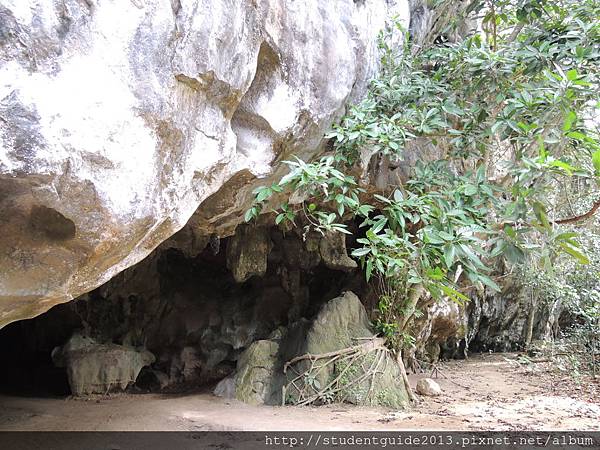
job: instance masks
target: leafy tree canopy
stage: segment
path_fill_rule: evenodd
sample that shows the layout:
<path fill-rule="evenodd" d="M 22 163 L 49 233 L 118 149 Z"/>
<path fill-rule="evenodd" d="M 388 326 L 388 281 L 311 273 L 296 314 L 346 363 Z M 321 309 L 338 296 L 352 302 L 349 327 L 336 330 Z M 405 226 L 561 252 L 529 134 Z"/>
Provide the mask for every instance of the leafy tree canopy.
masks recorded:
<path fill-rule="evenodd" d="M 372 82 L 367 99 L 352 108 L 330 133 L 334 150 L 316 162 L 286 161 L 291 171 L 276 184 L 255 190 L 256 199 L 245 220 L 251 220 L 283 198 L 292 199 L 275 208 L 277 223 L 301 223 L 307 231 L 351 233 L 345 223 L 353 217 L 360 222 L 359 246 L 352 253 L 361 263 L 368 281 L 375 277 L 383 284 L 380 328 L 389 335 L 400 334 L 423 291 L 435 298 L 446 296 L 458 302 L 466 301 L 465 288 L 474 287 L 498 290 L 491 266 L 500 258 L 512 265 L 526 260 L 550 272 L 558 254 L 567 254 L 583 265 L 589 261 L 580 245 L 576 228 L 592 217 L 600 205 L 598 178 L 600 174 L 599 114 L 600 38 L 600 0 L 490 0 L 472 2 L 464 19 L 476 24 L 474 31 L 453 43 L 441 38 L 426 48 L 416 48 L 408 35 L 401 51 L 387 45 L 385 35 L 381 39 L 381 75 Z M 360 177 L 366 161 L 386 158 L 400 165 L 408 153 L 420 156 L 407 181 L 376 190 Z"/>

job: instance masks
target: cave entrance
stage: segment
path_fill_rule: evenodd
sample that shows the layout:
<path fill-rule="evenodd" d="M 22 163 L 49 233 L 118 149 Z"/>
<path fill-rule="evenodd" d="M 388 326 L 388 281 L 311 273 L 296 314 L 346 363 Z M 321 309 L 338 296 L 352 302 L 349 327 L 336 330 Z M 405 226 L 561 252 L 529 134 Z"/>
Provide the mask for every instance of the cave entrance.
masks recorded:
<path fill-rule="evenodd" d="M 163 244 L 143 261 L 118 275 L 104 285 L 70 302 L 62 304 L 35 318 L 13 323 L 0 330 L 0 353 L 3 368 L 0 372 L 0 394 L 23 396 L 68 396 L 71 392 L 66 368 L 57 367 L 52 356 L 53 349 L 66 345 L 74 335 L 83 336 L 104 349 L 151 352 L 152 362 L 139 364 L 128 390 L 137 393 L 155 392 L 178 393 L 202 390 L 214 385 L 234 371 L 239 357 L 253 342 L 267 338 L 295 321 L 315 315 L 323 303 L 337 296 L 344 290 L 359 292 L 365 288 L 364 278 L 357 267 L 344 267 L 346 252 L 319 240 L 307 242 L 300 233 L 283 231 L 276 227 L 255 227 L 251 229 L 241 226 L 234 236 L 221 239 L 208 235 L 198 251 L 190 252 L 188 247 L 176 245 L 177 239 Z M 108 371 L 95 378 L 101 381 Z M 99 352 L 98 361 L 105 357 Z M 103 361 L 91 365 L 102 366 Z"/>

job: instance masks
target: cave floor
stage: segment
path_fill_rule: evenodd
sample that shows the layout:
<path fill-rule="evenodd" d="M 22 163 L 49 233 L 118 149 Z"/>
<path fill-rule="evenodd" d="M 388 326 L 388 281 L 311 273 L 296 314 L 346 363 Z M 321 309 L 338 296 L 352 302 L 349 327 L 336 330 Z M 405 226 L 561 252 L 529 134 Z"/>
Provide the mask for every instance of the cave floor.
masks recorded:
<path fill-rule="evenodd" d="M 424 399 L 410 411 L 394 411 L 383 408 L 369 408 L 338 404 L 315 408 L 252 406 L 235 401 L 218 398 L 208 393 L 177 395 L 145 394 L 119 394 L 85 399 L 0 396 L 0 430 L 180 430 L 193 431 L 216 430 L 488 430 L 600 430 L 600 380 L 583 379 L 578 381 L 550 370 L 548 362 L 525 365 L 517 363 L 515 354 L 474 355 L 467 360 L 457 360 L 444 363 L 437 381 L 443 389 L 442 397 Z M 426 374 L 410 375 L 413 384 Z"/>

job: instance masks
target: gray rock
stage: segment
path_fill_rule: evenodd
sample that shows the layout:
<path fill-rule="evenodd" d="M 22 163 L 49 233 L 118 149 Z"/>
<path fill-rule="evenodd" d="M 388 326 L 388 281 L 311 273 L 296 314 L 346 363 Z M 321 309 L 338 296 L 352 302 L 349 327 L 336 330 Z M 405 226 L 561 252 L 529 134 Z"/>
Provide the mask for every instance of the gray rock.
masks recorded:
<path fill-rule="evenodd" d="M 161 371 L 155 370 L 150 371 L 152 372 L 156 379 L 159 385 L 159 388 L 162 389 L 166 388 L 170 383 L 170 381 L 169 376 L 165 373 Z"/>
<path fill-rule="evenodd" d="M 429 378 L 421 378 L 417 383 L 416 390 L 418 394 L 426 396 L 438 396 L 442 394 L 442 391 L 438 383 L 433 380 Z"/>
<path fill-rule="evenodd" d="M 474 351 L 486 351 L 491 350 L 501 352 L 521 351 L 525 346 L 529 314 L 532 308 L 530 292 L 525 288 L 514 278 L 508 276 L 502 284 L 502 292 L 493 292 L 487 291 L 482 295 L 475 298 L 469 305 L 469 329 L 474 332 L 469 334 L 469 347 Z M 536 340 L 547 340 L 556 335 L 563 306 L 561 298 L 546 302 L 536 302 L 532 338 Z"/>
<path fill-rule="evenodd" d="M 184 347 L 180 353 L 181 369 L 182 376 L 184 381 L 194 380 L 197 378 L 199 369 L 202 367 L 202 363 L 197 354 L 196 350 L 192 347 Z"/>
<path fill-rule="evenodd" d="M 365 309 L 360 300 L 354 293 L 348 291 L 324 304 L 312 323 L 306 334 L 304 344 L 299 354 L 323 354 L 357 345 L 375 337 Z M 350 368 L 342 364 L 331 365 L 321 371 L 317 378 L 321 386 L 326 386 L 329 381 L 335 378 L 343 371 L 347 374 L 345 383 L 349 386 L 343 389 L 333 400 L 342 401 L 359 405 L 381 405 L 396 408 L 405 408 L 408 404 L 408 399 L 398 366 L 389 353 L 385 355 L 379 367 L 378 374 L 373 379 L 373 386 L 370 385 L 371 380 L 356 383 L 365 372 L 365 367 L 369 368 L 377 364 L 372 353 L 359 358 Z M 289 391 L 288 395 L 294 396 L 294 391 Z"/>
<path fill-rule="evenodd" d="M 346 248 L 345 235 L 338 232 L 328 232 L 321 240 L 319 246 L 320 254 L 324 262 L 327 267 L 334 270 L 351 271 L 358 267 L 357 262 L 348 256 Z"/>
<path fill-rule="evenodd" d="M 235 398 L 236 392 L 235 378 L 232 376 L 228 376 L 220 381 L 215 388 L 213 392 L 216 396 L 230 399 Z"/>
<path fill-rule="evenodd" d="M 92 339 L 76 333 L 71 338 L 62 348 L 55 348 L 52 353 L 53 360 L 58 367 L 66 367 L 72 394 L 78 396 L 93 394 L 104 394 L 117 389 L 124 390 L 131 383 L 135 382 L 141 369 L 155 361 L 154 355 L 147 351 L 140 351 L 134 348 L 113 344 L 100 344 Z"/>
<path fill-rule="evenodd" d="M 282 387 L 289 382 L 289 377 L 293 377 L 291 369 L 284 375 L 283 365 L 294 357 L 306 354 L 321 354 L 339 350 L 356 345 L 365 341 L 358 338 L 374 338 L 366 312 L 358 297 L 351 292 L 347 292 L 330 301 L 323 306 L 313 321 L 301 320 L 291 325 L 283 337 L 277 340 L 262 340 L 254 342 L 242 355 L 238 361 L 236 372 L 231 381 L 224 380 L 218 389 L 220 395 L 233 395 L 239 400 L 254 404 L 281 404 Z M 340 363 L 328 365 L 316 377 L 319 385 L 325 387 L 330 380 L 340 377 L 345 387 L 330 400 L 361 405 L 382 405 L 397 408 L 405 407 L 408 403 L 407 396 L 398 367 L 392 357 L 387 352 L 379 362 L 379 370 L 373 380 L 374 384 L 370 385 L 371 377 L 367 380 L 361 380 L 365 368 L 375 365 L 373 354 L 366 354 L 358 358 L 349 368 Z M 289 385 L 286 394 L 286 401 L 293 400 L 299 393 Z M 306 369 L 305 364 L 301 362 L 294 367 L 299 373 Z M 301 386 L 302 380 L 296 383 Z"/>
<path fill-rule="evenodd" d="M 281 378 L 281 364 L 278 359 L 279 345 L 278 341 L 266 340 L 260 340 L 252 343 L 241 355 L 238 361 L 237 370 L 233 378 L 233 383 L 235 387 L 235 396 L 237 399 L 250 404 L 277 404 L 280 397 L 280 392 L 276 377 Z M 223 391 L 227 390 L 231 391 L 231 387 L 227 386 L 222 386 Z"/>

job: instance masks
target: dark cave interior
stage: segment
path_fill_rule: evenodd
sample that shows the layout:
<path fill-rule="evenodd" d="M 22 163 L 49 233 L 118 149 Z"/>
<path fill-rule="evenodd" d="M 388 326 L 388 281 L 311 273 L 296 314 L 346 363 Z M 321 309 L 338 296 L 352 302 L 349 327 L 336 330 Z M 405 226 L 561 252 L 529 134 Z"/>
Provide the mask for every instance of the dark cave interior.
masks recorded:
<path fill-rule="evenodd" d="M 243 283 L 236 282 L 227 266 L 225 249 L 231 238 L 220 239 L 220 250 L 208 245 L 200 254 L 190 257 L 178 249 L 160 247 L 142 262 L 120 274 L 103 286 L 70 302 L 56 306 L 38 317 L 13 323 L 0 330 L 0 357 L 4 363 L 0 376 L 0 393 L 22 396 L 67 396 L 70 392 L 66 370 L 55 366 L 50 355 L 54 348 L 63 345 L 76 330 L 82 330 L 99 342 L 146 348 L 156 356 L 155 364 L 142 370 L 135 385 L 130 387 L 135 393 L 161 389 L 155 374 L 161 371 L 169 380 L 169 386 L 164 390 L 174 392 L 211 385 L 234 371 L 238 356 L 253 341 L 266 338 L 275 330 L 302 317 L 311 318 L 323 303 L 347 289 L 365 293 L 366 286 L 359 270 L 348 272 L 330 269 L 303 249 L 298 234 L 285 234 L 273 227 L 270 232 L 274 245 L 269 252 L 266 273 L 262 276 L 253 276 Z"/>

